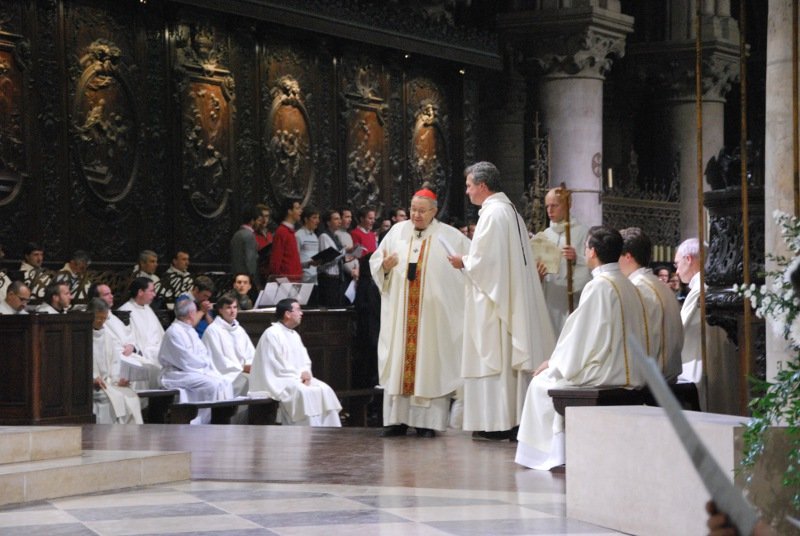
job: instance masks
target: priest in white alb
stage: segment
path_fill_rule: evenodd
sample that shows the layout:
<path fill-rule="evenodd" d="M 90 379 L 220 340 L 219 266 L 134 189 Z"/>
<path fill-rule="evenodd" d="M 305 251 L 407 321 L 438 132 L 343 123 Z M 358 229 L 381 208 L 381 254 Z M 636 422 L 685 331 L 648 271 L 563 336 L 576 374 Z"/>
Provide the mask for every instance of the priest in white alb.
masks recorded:
<path fill-rule="evenodd" d="M 237 320 L 238 312 L 238 299 L 232 294 L 225 294 L 219 298 L 215 305 L 217 315 L 213 322 L 207 327 L 201 339 L 208 349 L 216 369 L 227 379 L 232 383 L 235 397 L 247 395 L 249 387 L 249 374 L 255 350 L 248 334 Z"/>
<path fill-rule="evenodd" d="M 262 335 L 256 347 L 256 351 L 251 368 L 249 393 L 251 397 L 260 397 L 267 396 L 279 401 L 278 421 L 285 425 L 305 425 L 327 427 L 341 427 L 339 413 L 341 405 L 333 390 L 325 383 L 313 377 L 311 370 L 311 361 L 307 351 L 295 329 L 301 323 L 303 314 L 300 305 L 296 300 L 290 298 L 279 301 L 276 307 L 276 321 Z"/>
<path fill-rule="evenodd" d="M 129 325 L 134 339 L 138 357 L 147 372 L 149 379 L 147 387 L 156 389 L 160 387 L 159 377 L 161 370 L 158 357 L 160 348 L 165 332 L 158 318 L 150 305 L 155 297 L 154 283 L 149 278 L 135 278 L 129 287 L 130 293 L 130 300 L 119 307 L 119 311 L 129 311 Z"/>
<path fill-rule="evenodd" d="M 233 391 L 231 383 L 217 371 L 213 364 L 211 356 L 194 328 L 197 321 L 195 304 L 191 299 L 179 298 L 175 303 L 174 309 L 176 318 L 166 331 L 159 350 L 159 361 L 162 367 L 161 384 L 165 389 L 179 389 L 179 402 L 198 402 L 233 399 Z M 210 412 L 200 411 L 197 419 L 191 424 L 208 423 L 211 417 Z"/>
<path fill-rule="evenodd" d="M 120 372 L 121 356 L 123 355 L 104 326 L 110 314 L 110 309 L 107 303 L 101 299 L 96 297 L 91 299 L 87 307 L 87 312 L 94 314 L 93 325 L 93 410 L 98 424 L 110 424 L 143 423 L 140 400 L 136 392 L 131 388 L 130 383 Z"/>
<path fill-rule="evenodd" d="M 480 440 L 513 439 L 520 420 L 525 395 L 531 372 L 547 359 L 554 345 L 554 336 L 529 243 L 525 223 L 501 188 L 499 170 L 490 162 L 479 162 L 465 169 L 466 191 L 471 203 L 482 206 L 468 255 L 455 254 L 448 257 L 452 266 L 463 271 L 465 279 L 465 322 L 461 371 L 464 382 L 464 404 L 463 429 L 474 431 L 473 438 Z"/>
<path fill-rule="evenodd" d="M 568 387 L 603 386 L 637 387 L 644 383 L 634 366 L 630 340 L 634 338 L 643 349 L 646 344 L 645 321 L 643 304 L 635 287 L 620 271 L 618 263 L 624 241 L 619 232 L 608 227 L 599 226 L 589 229 L 585 250 L 587 264 L 592 270 L 593 279 L 584 287 L 580 305 L 568 318 L 559 337 L 550 359 L 537 369 L 528 389 L 518 436 L 518 443 L 515 462 L 534 469 L 547 470 L 565 463 L 564 420 L 555 410 L 552 399 L 548 394 L 548 389 Z"/>
<path fill-rule="evenodd" d="M 619 259 L 620 270 L 634 284 L 642 299 L 646 313 L 647 345 L 644 349 L 648 355 L 656 359 L 664 377 L 670 383 L 674 383 L 682 371 L 681 358 L 684 337 L 679 305 L 672 290 L 659 279 L 648 266 L 650 262 L 652 243 L 648 236 L 639 228 L 633 227 L 619 231 L 624 241 L 622 253 Z"/>
<path fill-rule="evenodd" d="M 411 199 L 411 219 L 398 223 L 391 227 L 370 259 L 372 277 L 381 293 L 381 326 L 378 343 L 378 364 L 379 380 L 384 392 L 383 417 L 385 427 L 381 435 L 385 437 L 405 435 L 409 426 L 414 427 L 419 437 L 434 437 L 436 430 L 445 431 L 449 421 L 451 397 L 460 385 L 460 355 L 463 339 L 464 277 L 449 266 L 447 246 L 452 254 L 467 255 L 471 242 L 458 230 L 436 220 L 437 198 L 433 191 L 423 186 Z"/>
<path fill-rule="evenodd" d="M 570 200 L 569 195 L 561 188 L 553 188 L 545 195 L 545 206 L 550 223 L 541 235 L 561 250 L 558 272 L 546 275 L 542 265 L 537 266 L 539 273 L 543 275 L 542 286 L 549 314 L 557 337 L 570 313 L 568 297 L 568 263 L 572 262 L 572 277 L 573 307 L 578 305 L 582 289 L 591 278 L 583 252 L 583 247 L 586 238 L 587 228 L 570 215 L 570 239 L 567 245 L 566 221 Z"/>

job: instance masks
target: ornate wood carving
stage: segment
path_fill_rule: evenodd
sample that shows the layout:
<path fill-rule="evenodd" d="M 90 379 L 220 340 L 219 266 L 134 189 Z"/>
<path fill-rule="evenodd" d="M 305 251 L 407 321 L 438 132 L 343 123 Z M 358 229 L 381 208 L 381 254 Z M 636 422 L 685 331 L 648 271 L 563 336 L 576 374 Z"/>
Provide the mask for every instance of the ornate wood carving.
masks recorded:
<path fill-rule="evenodd" d="M 386 81 L 379 65 L 375 64 L 371 58 L 361 57 L 345 57 L 342 61 L 341 80 L 342 122 L 345 141 L 344 154 L 347 180 L 346 203 L 352 207 L 370 206 L 381 212 L 385 203 L 385 196 L 383 192 L 386 176 L 386 116 L 387 106 L 385 97 L 386 91 Z"/>
<path fill-rule="evenodd" d="M 182 187 L 190 206 L 196 215 L 208 219 L 216 218 L 226 209 L 231 192 L 231 156 L 233 151 L 234 81 L 229 70 L 223 64 L 225 49 L 222 40 L 216 38 L 214 31 L 211 27 L 199 22 L 178 25 L 176 42 L 179 97 L 181 101 L 182 173 Z"/>
<path fill-rule="evenodd" d="M 447 208 L 449 200 L 449 192 L 452 173 L 450 139 L 450 122 L 448 102 L 440 85 L 426 77 L 415 77 L 407 83 L 407 92 L 408 98 L 406 108 L 407 117 L 411 120 L 410 139 L 407 155 L 407 160 L 410 170 L 411 187 L 414 191 L 425 181 L 431 183 L 436 189 L 440 207 Z"/>
<path fill-rule="evenodd" d="M 0 22 L 0 207 L 11 204 L 18 197 L 23 181 L 27 178 L 28 163 L 27 159 L 26 134 L 24 127 L 24 120 L 26 109 L 23 92 L 25 75 L 29 61 L 29 44 L 19 35 L 3 31 L 2 19 Z"/>
<path fill-rule="evenodd" d="M 128 195 L 136 178 L 140 160 L 138 106 L 134 92 L 126 74 L 127 68 L 122 58 L 122 51 L 114 42 L 101 38 L 93 41 L 85 48 L 80 59 L 81 74 L 77 83 L 72 113 L 74 156 L 79 162 L 79 168 L 90 191 L 105 203 L 118 203 Z"/>

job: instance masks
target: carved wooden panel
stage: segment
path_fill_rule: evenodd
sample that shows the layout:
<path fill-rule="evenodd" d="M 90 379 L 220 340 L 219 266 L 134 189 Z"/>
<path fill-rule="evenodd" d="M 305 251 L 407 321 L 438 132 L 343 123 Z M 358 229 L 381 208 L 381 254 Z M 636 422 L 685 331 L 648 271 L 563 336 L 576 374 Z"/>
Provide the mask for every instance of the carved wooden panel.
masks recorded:
<path fill-rule="evenodd" d="M 310 58 L 300 50 L 294 50 L 291 46 L 278 45 L 270 48 L 265 56 L 265 82 L 261 89 L 263 110 L 262 151 L 264 156 L 266 177 L 272 199 L 279 205 L 287 196 L 301 199 L 303 204 L 308 203 L 314 190 L 316 142 L 310 112 L 308 106 L 315 72 Z"/>
<path fill-rule="evenodd" d="M 410 173 L 410 185 L 412 190 L 417 190 L 426 180 L 433 186 L 439 198 L 439 205 L 446 210 L 449 200 L 449 192 L 452 176 L 450 122 L 450 105 L 441 85 L 427 76 L 417 76 L 409 80 L 406 85 L 406 112 L 409 122 L 410 140 L 407 152 L 407 161 Z"/>
<path fill-rule="evenodd" d="M 28 165 L 27 160 L 26 133 L 24 127 L 24 120 L 26 109 L 23 98 L 24 71 L 26 70 L 27 44 L 20 35 L 5 32 L 0 25 L 0 206 L 10 205 L 18 195 L 27 174 Z"/>
<path fill-rule="evenodd" d="M 368 56 L 344 55 L 341 61 L 340 78 L 341 125 L 344 144 L 340 154 L 345 163 L 346 187 L 346 203 L 355 209 L 362 206 L 371 206 L 380 212 L 388 200 L 385 191 L 388 180 L 386 125 L 387 97 L 387 78 L 380 64 Z"/>

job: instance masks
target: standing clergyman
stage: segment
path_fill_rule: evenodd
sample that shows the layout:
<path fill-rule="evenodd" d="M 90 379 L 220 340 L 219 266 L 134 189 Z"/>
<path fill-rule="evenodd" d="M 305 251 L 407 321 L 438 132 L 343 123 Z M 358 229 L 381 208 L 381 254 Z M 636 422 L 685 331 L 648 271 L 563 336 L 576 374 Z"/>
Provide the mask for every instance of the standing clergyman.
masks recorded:
<path fill-rule="evenodd" d="M 501 190 L 499 170 L 490 162 L 479 162 L 465 169 L 466 193 L 473 204 L 481 206 L 478 223 L 467 256 L 458 254 L 448 257 L 452 266 L 463 270 L 466 279 L 465 314 L 462 361 L 462 375 L 464 379 L 464 406 L 463 429 L 475 431 L 474 439 L 513 439 L 515 427 L 519 425 L 526 391 L 531 372 L 547 359 L 554 346 L 554 337 L 537 272 L 531 253 L 525 224 L 508 198 Z"/>
<path fill-rule="evenodd" d="M 385 437 L 405 435 L 409 426 L 415 427 L 418 437 L 435 437 L 435 430 L 444 431 L 448 424 L 451 395 L 460 384 L 460 352 L 463 332 L 464 280 L 460 272 L 453 273 L 448 264 L 444 241 L 458 254 L 464 255 L 469 249 L 470 241 L 456 229 L 434 219 L 437 212 L 437 199 L 433 191 L 424 187 L 415 193 L 411 201 L 411 219 L 400 222 L 390 228 L 369 262 L 373 278 L 381 292 L 381 326 L 378 344 L 378 366 L 380 383 L 384 389 L 383 419 L 386 426 L 381 435 Z"/>

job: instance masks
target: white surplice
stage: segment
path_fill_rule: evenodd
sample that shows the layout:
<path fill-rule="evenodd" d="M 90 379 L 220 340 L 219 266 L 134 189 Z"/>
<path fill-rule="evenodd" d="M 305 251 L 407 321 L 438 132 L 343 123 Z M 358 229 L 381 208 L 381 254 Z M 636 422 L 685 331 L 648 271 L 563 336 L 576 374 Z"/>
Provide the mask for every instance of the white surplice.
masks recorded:
<path fill-rule="evenodd" d="M 5 299 L 0 300 L 0 315 L 5 315 L 28 314 L 27 310 L 23 309 L 20 311 L 15 310 Z"/>
<path fill-rule="evenodd" d="M 341 409 L 341 405 L 333 390 L 325 383 L 313 377 L 309 385 L 302 384 L 301 375 L 305 370 L 311 373 L 311 360 L 299 334 L 280 322 L 274 322 L 262 335 L 257 345 L 250 376 L 250 395 L 268 396 L 280 402 L 279 419 L 282 424 L 337 427 L 341 425 L 338 413 Z"/>
<path fill-rule="evenodd" d="M 681 372 L 681 353 L 683 346 L 684 336 L 679 305 L 672 290 L 655 276 L 649 268 L 642 267 L 632 272 L 628 277 L 639 292 L 645 307 L 647 324 L 648 344 L 645 348 L 648 355 L 656 359 L 666 380 L 673 383 Z"/>
<path fill-rule="evenodd" d="M 569 309 L 567 289 L 567 259 L 562 256 L 560 259 L 559 270 L 556 274 L 547 274 L 542 283 L 545 299 L 556 337 L 559 335 L 569 314 Z M 576 258 L 573 268 L 573 288 L 574 308 L 578 305 L 582 289 L 591 278 L 584 254 L 584 247 L 588 229 L 574 219 L 570 219 L 570 245 L 575 248 Z M 566 225 L 562 222 L 551 222 L 548 228 L 543 231 L 543 235 L 560 249 L 566 245 Z"/>
<path fill-rule="evenodd" d="M 517 437 L 518 443 L 515 462 L 536 469 L 548 470 L 565 462 L 563 433 L 565 421 L 555 411 L 552 400 L 547 393 L 548 389 L 576 386 L 639 386 L 644 383 L 633 362 L 630 339 L 634 338 L 645 348 L 645 322 L 642 301 L 635 287 L 620 271 L 617 263 L 608 263 L 592 271 L 593 278 L 584 288 L 580 306 L 568 317 L 549 362 L 549 367 L 532 380 L 527 393 L 522 419 Z"/>
<path fill-rule="evenodd" d="M 244 366 L 252 363 L 255 350 L 249 336 L 239 322 L 229 323 L 218 315 L 205 331 L 202 340 L 208 349 L 215 367 L 220 374 L 233 384 L 234 396 L 245 396 L 248 391 L 249 374 L 244 372 Z"/>
<path fill-rule="evenodd" d="M 460 352 L 463 342 L 464 278 L 460 271 L 454 271 L 447 258 L 447 253 L 440 241 L 440 236 L 460 255 L 467 254 L 471 243 L 459 230 L 435 220 L 423 231 L 416 231 L 413 222 L 406 220 L 391 227 L 370 260 L 372 276 L 381 293 L 381 326 L 378 343 L 378 362 L 379 380 L 384 390 L 384 425 L 404 424 L 415 427 L 442 430 L 448 427 L 451 394 L 461 385 L 460 368 Z M 407 277 L 409 263 L 416 263 L 416 277 L 420 282 L 418 316 L 414 319 L 409 319 L 409 281 Z M 402 395 L 407 343 L 415 346 L 413 394 Z M 386 274 L 382 268 L 384 257 L 396 253 L 400 262 Z M 417 335 L 412 341 L 407 341 L 411 321 L 416 323 Z"/>
<path fill-rule="evenodd" d="M 132 423 L 143 424 L 140 401 L 137 394 L 132 388 L 119 386 L 120 374 L 120 362 L 118 349 L 110 333 L 104 327 L 98 330 L 93 330 L 93 378 L 101 378 L 106 385 L 104 389 L 95 390 L 93 394 L 93 409 L 98 424 Z"/>
<path fill-rule="evenodd" d="M 733 414 L 738 412 L 737 394 L 738 390 L 737 372 L 738 368 L 737 351 L 721 327 L 706 324 L 706 357 L 709 369 L 707 373 L 709 381 L 707 385 L 702 381 L 703 371 L 701 348 L 700 309 L 700 274 L 696 273 L 689 283 L 690 290 L 680 310 L 684 333 L 684 341 L 682 353 L 682 372 L 678 378 L 678 382 L 692 382 L 697 384 L 701 410 L 720 413 Z"/>
<path fill-rule="evenodd" d="M 463 259 L 466 282 L 464 337 L 462 359 L 462 376 L 464 380 L 464 406 L 463 429 L 479 431 L 504 431 L 518 425 L 530 376 L 527 371 L 535 370 L 551 354 L 555 339 L 529 243 L 525 224 L 505 194 L 496 192 L 484 200 L 468 254 Z"/>
<path fill-rule="evenodd" d="M 201 402 L 233 399 L 232 384 L 214 368 L 211 356 L 192 325 L 183 321 L 175 320 L 166 331 L 160 347 L 158 358 L 162 367 L 161 383 L 165 389 L 180 389 L 179 402 Z"/>
<path fill-rule="evenodd" d="M 159 377 L 162 368 L 159 362 L 159 351 L 165 332 L 155 313 L 149 305 L 139 305 L 131 299 L 117 309 L 121 311 L 126 311 L 130 312 L 129 321 L 130 332 L 133 336 L 138 354 L 137 358 L 141 361 L 147 371 L 149 378 L 149 388 L 160 388 Z"/>

